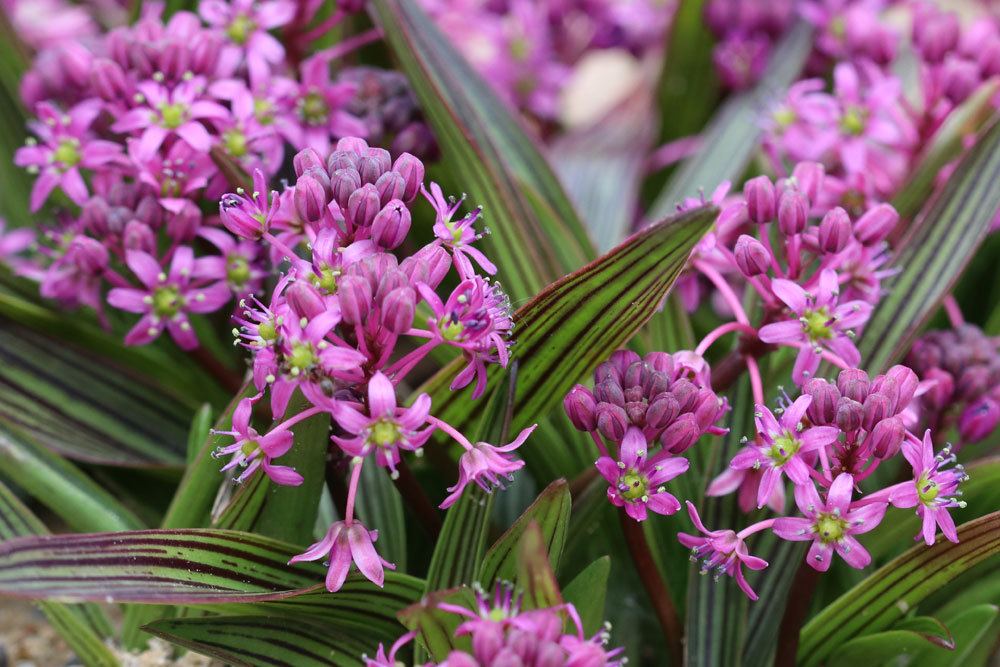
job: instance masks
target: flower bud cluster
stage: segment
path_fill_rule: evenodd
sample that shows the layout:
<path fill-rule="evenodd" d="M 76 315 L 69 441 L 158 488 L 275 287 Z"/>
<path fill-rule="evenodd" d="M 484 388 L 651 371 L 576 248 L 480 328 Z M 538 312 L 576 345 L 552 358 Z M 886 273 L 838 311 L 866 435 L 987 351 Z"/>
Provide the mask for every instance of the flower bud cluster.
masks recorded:
<path fill-rule="evenodd" d="M 705 5 L 704 20 L 718 40 L 713 53 L 713 61 L 721 82 L 728 88 L 738 90 L 746 88 L 757 82 L 766 65 L 775 42 L 788 28 L 795 17 L 795 1 L 789 0 L 763 3 L 745 2 L 738 0 L 712 0 Z"/>

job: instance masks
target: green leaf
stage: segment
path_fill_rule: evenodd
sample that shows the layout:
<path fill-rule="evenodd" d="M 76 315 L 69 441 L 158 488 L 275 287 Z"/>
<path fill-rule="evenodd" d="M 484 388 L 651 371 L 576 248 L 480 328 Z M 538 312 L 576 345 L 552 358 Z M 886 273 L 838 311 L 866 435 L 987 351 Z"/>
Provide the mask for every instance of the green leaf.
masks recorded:
<path fill-rule="evenodd" d="M 83 663 L 88 667 L 107 667 L 116 666 L 118 662 L 103 640 L 112 634 L 111 624 L 97 605 L 87 604 L 67 605 L 55 602 L 39 602 L 39 607 L 51 624 Z M 0 483 L 0 539 L 7 540 L 26 536 L 48 534 L 47 528 L 6 486 Z"/>
<path fill-rule="evenodd" d="M 1000 122 L 994 122 L 965 157 L 939 196 L 932 201 L 926 211 L 908 227 L 907 234 L 899 244 L 890 265 L 901 269 L 900 273 L 887 280 L 884 286 L 886 294 L 876 307 L 860 339 L 858 346 L 864 360 L 863 366 L 872 374 L 883 372 L 906 352 L 924 324 L 936 310 L 942 298 L 948 293 L 987 234 L 1000 204 L 1000 188 L 995 187 L 1000 175 Z"/>
<path fill-rule="evenodd" d="M 911 657 L 930 643 L 927 637 L 917 632 L 901 630 L 892 630 L 861 637 L 848 642 L 838 649 L 825 664 L 829 667 L 854 667 L 858 665 L 878 666 L 900 658 Z"/>
<path fill-rule="evenodd" d="M 604 610 L 611 564 L 610 556 L 604 556 L 595 560 L 576 576 L 562 591 L 564 600 L 568 603 L 572 603 L 580 616 L 585 636 L 591 636 L 600 630 L 604 622 Z"/>
<path fill-rule="evenodd" d="M 187 466 L 190 466 L 198 461 L 198 456 L 204 444 L 208 438 L 213 423 L 212 416 L 212 406 L 206 402 L 198 409 L 192 421 L 187 440 L 186 461 Z"/>
<path fill-rule="evenodd" d="M 235 665 L 305 667 L 315 666 L 362 667 L 365 663 L 360 657 L 364 654 L 374 655 L 380 640 L 367 638 L 355 628 L 340 628 L 326 620 L 321 623 L 309 619 L 253 616 L 219 616 L 213 617 L 156 621 L 146 626 L 144 630 L 176 644 Z"/>
<path fill-rule="evenodd" d="M 35 331 L 0 316 L 0 421 L 14 425 L 31 434 L 40 444 L 70 458 L 105 465 L 147 466 L 156 465 L 182 465 L 185 460 L 184 446 L 192 407 L 156 382 L 128 371 L 108 358 L 103 358 L 41 335 Z"/>
<path fill-rule="evenodd" d="M 557 567 L 565 542 L 571 506 L 571 498 L 566 480 L 559 479 L 549 485 L 506 532 L 490 547 L 486 554 L 479 572 L 478 581 L 489 591 L 497 580 L 513 580 L 518 573 L 519 546 L 522 542 L 529 526 L 533 525 L 537 526 L 546 552 L 546 557 L 552 569 Z"/>
<path fill-rule="evenodd" d="M 691 250 L 717 216 L 717 208 L 706 206 L 679 214 L 647 228 L 596 261 L 550 285 L 514 315 L 516 343 L 511 350 L 511 359 L 520 363 L 515 397 L 513 432 L 538 420 L 556 406 L 571 386 L 628 339 L 656 312 L 668 290 L 685 265 Z M 449 384 L 463 362 L 459 361 L 442 370 L 423 387 L 432 397 L 436 415 L 461 430 L 469 428 L 476 413 L 476 402 L 468 400 L 467 393 L 450 391 Z M 561 474 L 571 475 L 577 471 L 572 452 L 565 452 L 566 463 Z M 494 386 L 500 379 L 493 373 L 489 383 Z"/>
<path fill-rule="evenodd" d="M 730 97 L 719 110 L 701 135 L 701 147 L 697 154 L 682 163 L 650 208 L 648 218 L 656 219 L 670 213 L 676 204 L 688 197 L 697 197 L 701 191 L 710 193 L 725 180 L 737 182 L 747 168 L 756 149 L 763 130 L 761 119 L 766 109 L 782 98 L 786 90 L 799 75 L 811 50 L 812 42 L 812 29 L 801 21 L 789 31 L 772 53 L 765 73 L 754 89 Z"/>
<path fill-rule="evenodd" d="M 545 535 L 537 522 L 531 521 L 521 535 L 517 550 L 517 589 L 523 592 L 522 604 L 524 609 L 540 609 L 560 605 L 563 601 L 553 569 L 548 557 L 548 546 Z"/>
<path fill-rule="evenodd" d="M 456 636 L 455 631 L 464 619 L 459 615 L 439 609 L 439 603 L 446 603 L 473 609 L 477 604 L 472 590 L 467 587 L 462 587 L 445 591 L 439 591 L 424 597 L 420 602 L 409 607 L 400 612 L 399 617 L 402 623 L 410 630 L 417 632 L 418 650 L 415 650 L 415 663 L 420 665 L 424 657 L 419 651 L 425 651 L 436 662 L 443 661 L 453 649 L 469 651 L 472 647 L 469 636 Z"/>
<path fill-rule="evenodd" d="M 959 544 L 941 541 L 929 548 L 921 543 L 880 569 L 828 606 L 807 623 L 801 631 L 797 662 L 805 667 L 822 663 L 835 648 L 863 633 L 877 632 L 889 627 L 928 595 L 941 588 L 958 575 L 987 558 L 1000 553 L 1000 511 L 962 525 L 958 530 Z"/>
<path fill-rule="evenodd" d="M 406 519 L 404 514 L 402 497 L 394 485 L 386 469 L 375 465 L 367 465 L 362 468 L 360 485 L 365 491 L 357 496 L 356 515 L 367 526 L 377 526 L 379 530 L 379 553 L 387 560 L 395 564 L 398 571 L 406 571 Z"/>
<path fill-rule="evenodd" d="M 982 604 L 963 610 L 944 619 L 954 639 L 954 645 L 952 649 L 936 646 L 923 646 L 910 664 L 911 667 L 978 667 L 986 664 L 1000 634 L 1000 607 L 994 604 Z"/>
<path fill-rule="evenodd" d="M 483 240 L 494 261 L 504 269 L 502 281 L 515 302 L 531 296 L 548 283 L 591 258 L 594 253 L 583 226 L 554 173 L 537 148 L 538 141 L 529 137 L 509 110 L 429 18 L 418 3 L 407 0 L 373 0 L 371 9 L 395 58 L 408 77 L 444 155 L 444 164 L 455 165 L 455 181 L 447 185 L 456 192 L 469 192 L 471 204 L 483 206 L 492 233 Z"/>
<path fill-rule="evenodd" d="M 99 531 L 128 530 L 142 527 L 142 522 L 128 509 L 74 465 L 41 446 L 26 434 L 0 421 L 0 476 L 27 492 L 65 521 L 72 529 L 82 531 Z"/>
<path fill-rule="evenodd" d="M 295 594 L 322 581 L 325 569 L 314 563 L 287 564 L 300 548 L 265 537 L 242 532 L 201 529 L 157 530 L 27 537 L 0 543 L 0 594 L 23 598 L 69 601 L 133 602 L 159 604 L 194 604 L 216 602 L 244 602 L 277 599 Z"/>

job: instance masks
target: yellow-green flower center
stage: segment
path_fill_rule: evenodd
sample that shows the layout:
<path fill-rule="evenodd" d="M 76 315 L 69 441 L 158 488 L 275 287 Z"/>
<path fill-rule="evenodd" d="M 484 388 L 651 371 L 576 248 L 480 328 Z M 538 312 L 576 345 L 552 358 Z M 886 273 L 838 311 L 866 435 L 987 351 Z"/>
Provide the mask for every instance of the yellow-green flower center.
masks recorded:
<path fill-rule="evenodd" d="M 170 318 L 176 315 L 180 310 L 183 304 L 183 300 L 177 288 L 173 286 L 164 286 L 154 289 L 152 296 L 152 310 L 155 315 L 162 318 Z"/>
<path fill-rule="evenodd" d="M 329 107 L 324 98 L 319 92 L 310 92 L 304 96 L 300 103 L 300 115 L 304 122 L 310 125 L 318 126 L 326 123 L 329 115 Z"/>
<path fill-rule="evenodd" d="M 925 505 L 933 505 L 939 493 L 939 486 L 933 481 L 928 479 L 927 474 L 925 473 L 920 476 L 916 483 L 916 489 L 920 502 Z"/>
<path fill-rule="evenodd" d="M 175 129 L 179 127 L 185 122 L 186 108 L 180 103 L 172 104 L 161 104 L 159 108 L 163 127 L 170 129 Z"/>
<path fill-rule="evenodd" d="M 782 130 L 792 125 L 796 120 L 796 115 L 793 109 L 786 106 L 783 106 L 773 112 L 772 117 L 778 128 Z"/>
<path fill-rule="evenodd" d="M 372 443 L 381 447 L 387 447 L 392 446 L 398 443 L 401 435 L 397 424 L 392 420 L 384 419 L 380 419 L 369 427 L 368 440 Z"/>
<path fill-rule="evenodd" d="M 240 449 L 245 457 L 250 457 L 261 448 L 257 440 L 247 440 L 241 445 Z"/>
<path fill-rule="evenodd" d="M 810 341 L 815 342 L 822 340 L 827 340 L 833 338 L 833 332 L 829 325 L 832 318 L 831 314 L 828 308 L 824 306 L 818 309 L 806 309 L 802 316 L 803 327 Z"/>
<path fill-rule="evenodd" d="M 249 263 L 246 258 L 239 256 L 232 256 L 227 263 L 227 279 L 230 284 L 236 286 L 243 286 L 249 281 L 251 274 Z"/>
<path fill-rule="evenodd" d="M 830 513 L 819 513 L 814 524 L 818 536 L 823 543 L 839 542 L 844 536 L 847 528 L 847 521 L 842 518 L 838 515 Z"/>
<path fill-rule="evenodd" d="M 635 469 L 630 469 L 621 479 L 622 484 L 628 488 L 621 492 L 623 499 L 631 501 L 639 499 L 646 495 L 648 482 L 647 478 Z"/>
<path fill-rule="evenodd" d="M 268 99 L 254 98 L 254 117 L 263 125 L 268 125 L 274 122 L 274 106 Z"/>
<path fill-rule="evenodd" d="M 855 106 L 849 106 L 846 110 L 841 120 L 841 129 L 847 134 L 857 136 L 862 134 L 865 128 L 866 122 L 866 111 L 862 108 Z"/>
<path fill-rule="evenodd" d="M 453 320 L 451 321 L 439 322 L 439 329 L 443 338 L 448 341 L 457 341 L 462 338 L 464 331 L 464 326 L 461 321 Z"/>
<path fill-rule="evenodd" d="M 335 294 L 337 291 L 337 281 L 341 271 L 329 267 L 325 267 L 320 270 L 319 275 L 311 278 L 314 285 L 329 294 Z"/>
<path fill-rule="evenodd" d="M 242 13 L 237 15 L 227 28 L 226 33 L 229 38 L 237 44 L 242 45 L 244 44 L 257 27 L 256 23 L 248 16 Z"/>
<path fill-rule="evenodd" d="M 277 328 L 275 322 L 270 319 L 262 322 L 258 325 L 258 334 L 261 339 L 266 342 L 274 342 L 277 338 Z"/>
<path fill-rule="evenodd" d="M 802 443 L 792 432 L 785 430 L 779 437 L 775 438 L 768 454 L 776 466 L 783 465 L 795 455 L 799 450 Z"/>
<path fill-rule="evenodd" d="M 54 152 L 53 157 L 54 161 L 60 165 L 63 169 L 68 169 L 77 165 L 80 161 L 82 157 L 79 150 L 80 144 L 79 140 L 74 138 L 64 138 L 59 141 L 58 146 Z"/>
<path fill-rule="evenodd" d="M 298 342 L 293 345 L 291 353 L 288 357 L 288 364 L 292 371 L 292 375 L 307 371 L 317 362 L 317 355 L 312 345 L 304 342 Z"/>
<path fill-rule="evenodd" d="M 224 132 L 222 137 L 225 150 L 234 157 L 244 157 L 248 151 L 248 144 L 246 135 L 240 129 L 234 128 Z"/>

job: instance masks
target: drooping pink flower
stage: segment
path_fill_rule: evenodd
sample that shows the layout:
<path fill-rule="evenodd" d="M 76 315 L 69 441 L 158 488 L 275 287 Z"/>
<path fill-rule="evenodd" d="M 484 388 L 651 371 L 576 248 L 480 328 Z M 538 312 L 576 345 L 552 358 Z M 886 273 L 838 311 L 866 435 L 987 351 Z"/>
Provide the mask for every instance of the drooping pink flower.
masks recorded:
<path fill-rule="evenodd" d="M 88 188 L 80 170 L 98 169 L 120 161 L 122 157 L 121 147 L 115 143 L 94 138 L 89 131 L 90 125 L 100 112 L 100 106 L 91 101 L 78 104 L 65 112 L 48 103 L 40 103 L 35 110 L 39 119 L 28 124 L 41 142 L 30 139 L 27 145 L 17 150 L 14 157 L 14 163 L 38 175 L 30 195 L 30 205 L 33 212 L 39 210 L 53 190 L 58 187 L 76 204 L 83 205 L 88 197 Z"/>
<path fill-rule="evenodd" d="M 468 484 L 474 482 L 489 494 L 494 488 L 504 488 L 501 478 L 510 476 L 525 465 L 523 461 L 514 459 L 507 455 L 521 446 L 538 425 L 533 425 L 522 430 L 512 442 L 502 446 L 497 446 L 482 442 L 461 444 L 468 444 L 459 462 L 459 478 L 454 486 L 448 488 L 449 494 L 439 506 L 443 509 L 449 507 L 457 501 Z"/>
<path fill-rule="evenodd" d="M 368 382 L 367 413 L 342 402 L 337 403 L 334 416 L 338 424 L 354 437 L 333 436 L 333 441 L 351 456 L 364 457 L 374 451 L 378 465 L 388 468 L 394 476 L 400 459 L 400 450 L 415 451 L 423 446 L 435 429 L 431 426 L 420 430 L 426 424 L 431 405 L 430 395 L 420 394 L 410 408 L 398 408 L 394 384 L 382 373 L 377 371 Z"/>
<path fill-rule="evenodd" d="M 860 355 L 852 339 L 852 331 L 867 322 L 872 310 L 871 304 L 860 300 L 838 304 L 839 287 L 836 270 L 824 269 L 820 274 L 815 293 L 809 293 L 795 282 L 780 278 L 772 281 L 773 292 L 797 318 L 765 325 L 759 329 L 759 337 L 764 342 L 778 344 L 790 344 L 800 349 L 793 370 L 793 380 L 800 385 L 815 373 L 822 359 L 821 350 L 826 348 L 842 359 L 848 366 L 855 367 L 861 362 Z"/>
<path fill-rule="evenodd" d="M 263 172 L 259 169 L 255 169 L 253 174 L 254 190 L 248 198 L 242 190 L 224 195 L 220 201 L 220 217 L 223 224 L 229 231 L 241 238 L 253 240 L 259 239 L 269 228 L 271 223 L 278 213 L 280 204 L 277 192 L 269 190 Z"/>
<path fill-rule="evenodd" d="M 126 263 L 142 284 L 143 288 L 114 288 L 108 295 L 108 301 L 112 306 L 132 313 L 141 313 L 142 317 L 126 336 L 125 341 L 127 345 L 144 345 L 157 338 L 166 328 L 173 338 L 184 350 L 198 347 L 198 341 L 188 318 L 189 313 L 207 313 L 217 310 L 231 298 L 229 287 L 221 281 L 205 286 L 192 281 L 196 261 L 190 247 L 182 246 L 176 249 L 167 272 L 163 271 L 159 262 L 146 252 L 135 250 L 126 251 Z"/>
<path fill-rule="evenodd" d="M 708 530 L 702 522 L 694 505 L 688 501 L 687 508 L 690 517 L 695 526 L 704 537 L 694 536 L 682 532 L 678 534 L 678 540 L 686 547 L 692 549 L 692 560 L 702 561 L 701 573 L 715 572 L 716 577 L 723 573 L 734 578 L 742 591 L 752 600 L 757 600 L 758 596 L 746 581 L 742 569 L 743 564 L 753 570 L 762 570 L 768 566 L 767 562 L 750 554 L 744 541 L 733 530 Z"/>
<path fill-rule="evenodd" d="M 873 530 L 881 521 L 887 507 L 885 503 L 877 502 L 859 506 L 852 506 L 853 477 L 847 473 L 842 473 L 831 483 L 825 504 L 821 499 L 812 481 L 795 485 L 795 502 L 805 518 L 784 517 L 776 519 L 773 528 L 774 533 L 783 539 L 795 541 L 812 541 L 807 558 L 809 565 L 819 571 L 826 571 L 831 563 L 834 550 L 852 567 L 859 569 L 866 567 L 871 561 L 871 556 L 854 536 Z"/>
<path fill-rule="evenodd" d="M 648 510 L 658 514 L 669 515 L 676 513 L 680 508 L 680 502 L 662 486 L 668 481 L 685 472 L 689 466 L 688 460 L 680 457 L 670 457 L 663 451 L 649 457 L 648 444 L 641 430 L 633 427 L 628 429 L 621 443 L 618 461 L 603 455 L 595 464 L 601 474 L 610 485 L 607 491 L 608 498 L 614 505 L 625 508 L 626 513 L 636 521 L 646 520 Z"/>
<path fill-rule="evenodd" d="M 801 422 L 812 400 L 811 396 L 807 394 L 797 399 L 783 411 L 779 421 L 765 405 L 755 405 L 755 420 L 758 437 L 732 458 L 730 465 L 735 470 L 764 469 L 757 493 L 757 506 L 762 507 L 768 502 L 784 473 L 796 486 L 808 483 L 810 466 L 804 456 L 831 444 L 837 439 L 840 430 L 835 427 L 817 425 L 803 430 Z"/>
<path fill-rule="evenodd" d="M 378 530 L 369 530 L 356 519 L 349 522 L 339 521 L 332 524 L 323 539 L 313 544 L 304 552 L 292 558 L 288 564 L 329 558 L 329 567 L 325 582 L 328 591 L 336 592 L 343 586 L 351 566 L 352 561 L 366 578 L 380 587 L 384 585 L 384 568 L 395 569 L 395 565 L 384 560 L 377 552 L 373 544 L 378 538 Z"/>
<path fill-rule="evenodd" d="M 227 446 L 218 448 L 213 455 L 221 457 L 231 455 L 232 459 L 221 470 L 228 470 L 238 466 L 244 469 L 236 478 L 236 482 L 242 482 L 249 478 L 258 467 L 262 468 L 267 476 L 278 485 L 297 486 L 303 482 L 303 477 L 291 467 L 274 465 L 272 461 L 288 452 L 294 444 L 294 434 L 286 428 L 274 429 L 262 436 L 249 424 L 253 406 L 250 399 L 246 398 L 240 401 L 233 413 L 231 431 L 212 431 L 220 435 L 231 435 L 236 441 Z"/>

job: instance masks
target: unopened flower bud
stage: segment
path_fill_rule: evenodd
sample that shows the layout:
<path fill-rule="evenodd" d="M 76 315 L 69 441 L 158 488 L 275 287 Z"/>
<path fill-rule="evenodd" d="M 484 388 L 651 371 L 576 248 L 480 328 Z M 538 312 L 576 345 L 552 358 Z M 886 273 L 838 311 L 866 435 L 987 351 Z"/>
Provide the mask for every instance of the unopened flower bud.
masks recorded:
<path fill-rule="evenodd" d="M 682 453 L 695 444 L 701 434 L 694 414 L 687 413 L 680 416 L 666 428 L 660 439 L 665 451 L 677 455 Z"/>
<path fill-rule="evenodd" d="M 405 190 L 405 183 L 400 175 L 393 171 L 387 171 L 381 175 L 375 185 L 380 197 L 380 202 L 384 206 L 390 201 L 394 199 L 401 200 Z"/>
<path fill-rule="evenodd" d="M 622 377 L 621 371 L 613 364 L 609 360 L 598 365 L 594 372 L 594 379 L 595 385 L 606 380 L 610 379 L 620 384 Z"/>
<path fill-rule="evenodd" d="M 884 203 L 877 205 L 866 212 L 859 218 L 854 227 L 854 236 L 863 244 L 869 246 L 876 245 L 886 238 L 897 225 L 899 218 L 897 211 L 890 205 Z"/>
<path fill-rule="evenodd" d="M 307 281 L 297 280 L 289 284 L 284 293 L 290 308 L 299 318 L 311 319 L 325 312 L 327 308 L 323 298 L 319 291 Z"/>
<path fill-rule="evenodd" d="M 326 193 L 322 184 L 312 174 L 304 174 L 298 178 L 293 191 L 293 202 L 296 212 L 301 219 L 310 223 L 315 223 L 322 219 L 326 209 Z"/>
<path fill-rule="evenodd" d="M 678 402 L 681 412 L 690 412 L 694 406 L 694 402 L 698 389 L 694 384 L 685 378 L 680 378 L 673 383 L 670 392 Z"/>
<path fill-rule="evenodd" d="M 847 397 L 842 397 L 838 402 L 835 423 L 838 428 L 844 432 L 852 432 L 862 428 L 864 409 L 862 404 Z"/>
<path fill-rule="evenodd" d="M 352 169 L 356 171 L 360 156 L 354 152 L 344 151 L 333 151 L 327 159 L 326 167 L 331 176 L 339 169 Z"/>
<path fill-rule="evenodd" d="M 641 387 L 645 378 L 647 372 L 643 361 L 635 361 L 626 368 L 622 383 L 623 387 Z"/>
<path fill-rule="evenodd" d="M 818 425 L 831 425 L 836 420 L 838 403 L 841 397 L 840 391 L 832 384 L 823 378 L 811 378 L 805 382 L 802 388 L 803 393 L 811 396 L 812 400 L 807 409 L 807 414 L 811 422 Z"/>
<path fill-rule="evenodd" d="M 897 414 L 902 411 L 909 405 L 913 398 L 920 382 L 915 372 L 907 366 L 899 365 L 895 365 L 886 372 L 885 377 L 892 380 L 895 384 L 897 390 L 896 403 L 894 412 Z"/>
<path fill-rule="evenodd" d="M 376 215 L 372 223 L 371 234 L 372 241 L 379 247 L 391 250 L 402 244 L 408 234 L 411 224 L 411 213 L 400 200 L 392 200 Z"/>
<path fill-rule="evenodd" d="M 580 431 L 591 432 L 597 428 L 596 417 L 595 413 L 597 404 L 592 393 L 584 385 L 576 384 L 564 398 L 564 408 L 572 424 Z"/>
<path fill-rule="evenodd" d="M 365 152 L 364 157 L 372 158 L 378 166 L 380 174 L 390 170 L 392 165 L 392 160 L 389 151 L 379 147 L 371 147 Z"/>
<path fill-rule="evenodd" d="M 97 240 L 79 234 L 73 239 L 68 253 L 72 254 L 75 264 L 85 271 L 94 274 L 102 272 L 108 266 L 109 256 L 107 248 Z"/>
<path fill-rule="evenodd" d="M 611 403 L 619 406 L 624 407 L 626 401 L 622 387 L 617 381 L 609 378 L 595 385 L 594 392 L 595 397 L 599 402 L 606 403 Z"/>
<path fill-rule="evenodd" d="M 368 149 L 368 145 L 365 140 L 357 137 L 344 137 L 337 142 L 336 151 L 343 151 L 355 153 L 360 157 L 363 156 Z"/>
<path fill-rule="evenodd" d="M 348 201 L 347 212 L 347 221 L 356 227 L 367 227 L 372 223 L 375 217 L 381 209 L 380 200 L 377 190 L 373 184 L 367 183 L 352 193 Z"/>
<path fill-rule="evenodd" d="M 611 354 L 609 361 L 618 369 L 622 379 L 621 381 L 624 382 L 624 375 L 628 367 L 634 363 L 641 361 L 639 355 L 633 351 L 628 349 L 618 349 Z"/>
<path fill-rule="evenodd" d="M 744 184 L 743 195 L 747 205 L 747 211 L 751 221 L 758 224 L 766 224 L 775 218 L 777 197 L 775 186 L 767 176 L 760 175 L 749 180 Z"/>
<path fill-rule="evenodd" d="M 766 247 L 758 240 L 748 235 L 743 234 L 737 240 L 734 250 L 734 254 L 737 266 L 743 275 L 751 277 L 766 273 L 770 266 L 771 256 Z"/>
<path fill-rule="evenodd" d="M 630 401 L 625 403 L 625 410 L 629 420 L 630 424 L 642 428 L 646 425 L 646 418 L 647 404 L 642 401 Z"/>
<path fill-rule="evenodd" d="M 944 370 L 939 368 L 932 368 L 925 375 L 925 380 L 930 381 L 934 383 L 922 398 L 932 407 L 939 410 L 944 408 L 952 403 L 954 395 L 955 385 L 954 380 L 951 374 Z"/>
<path fill-rule="evenodd" d="M 968 400 L 972 400 L 977 398 L 989 389 L 989 379 L 990 373 L 988 368 L 979 365 L 965 367 L 958 376 L 955 387 L 957 395 L 963 399 Z"/>
<path fill-rule="evenodd" d="M 441 245 L 431 244 L 420 249 L 416 254 L 406 258 L 400 265 L 400 269 L 406 274 L 412 283 L 423 282 L 435 290 L 440 284 L 451 268 L 452 262 L 450 254 Z"/>
<path fill-rule="evenodd" d="M 353 193 L 361 187 L 361 179 L 359 174 L 356 169 L 350 168 L 339 169 L 332 173 L 330 186 L 333 199 L 337 202 L 341 209 L 346 211 L 348 207 L 350 198 Z"/>
<path fill-rule="evenodd" d="M 141 250 L 151 254 L 156 252 L 156 236 L 153 230 L 149 226 L 138 220 L 132 220 L 126 224 L 125 228 L 122 235 L 122 244 L 125 250 Z"/>
<path fill-rule="evenodd" d="M 311 148 L 306 148 L 296 153 L 293 159 L 293 166 L 296 176 L 300 177 L 309 170 L 316 169 L 326 171 L 326 166 L 317 151 Z"/>
<path fill-rule="evenodd" d="M 396 287 L 386 295 L 382 302 L 381 312 L 383 326 L 390 331 L 398 335 L 402 335 L 412 327 L 415 315 L 416 293 L 410 286 Z"/>
<path fill-rule="evenodd" d="M 628 417 L 623 407 L 609 403 L 598 403 L 596 410 L 596 422 L 598 431 L 609 440 L 615 442 L 620 442 L 626 431 L 628 424 Z"/>
<path fill-rule="evenodd" d="M 796 165 L 793 170 L 792 177 L 796 183 L 799 191 L 805 195 L 810 202 L 814 202 L 818 200 L 819 194 L 822 190 L 823 182 L 825 178 L 825 169 L 821 163 L 813 162 L 801 162 Z"/>
<path fill-rule="evenodd" d="M 383 173 L 379 160 L 373 157 L 367 156 L 363 156 L 359 159 L 358 170 L 361 177 L 362 183 L 370 184 L 374 184 Z"/>
<path fill-rule="evenodd" d="M 660 371 L 653 370 L 644 359 L 644 363 L 647 367 L 642 389 L 645 396 L 652 397 L 662 393 L 668 391 L 670 386 L 670 378 L 668 374 Z"/>
<path fill-rule="evenodd" d="M 791 236 L 799 234 L 805 230 L 808 221 L 809 203 L 804 195 L 796 190 L 785 190 L 780 195 L 778 207 L 778 225 L 784 235 Z"/>
<path fill-rule="evenodd" d="M 895 455 L 899 450 L 905 436 L 906 430 L 901 419 L 896 416 L 879 421 L 870 432 L 866 440 L 867 445 L 874 456 L 880 459 L 886 459 Z"/>
<path fill-rule="evenodd" d="M 860 403 L 863 402 L 868 395 L 870 387 L 870 382 L 867 373 L 860 369 L 845 369 L 839 373 L 837 381 L 837 387 L 842 395 Z"/>
<path fill-rule="evenodd" d="M 954 50 L 958 43 L 961 32 L 958 16 L 951 12 L 942 12 L 934 10 L 917 12 L 913 24 L 913 41 L 917 50 L 925 61 L 929 63 L 940 63 L 946 55 Z"/>
<path fill-rule="evenodd" d="M 851 236 L 851 221 L 846 211 L 840 207 L 835 207 L 825 214 L 819 226 L 818 241 L 820 249 L 827 253 L 833 254 L 838 253 L 845 248 Z"/>
<path fill-rule="evenodd" d="M 664 428 L 674 420 L 680 414 L 680 407 L 676 399 L 670 393 L 664 393 L 650 402 L 646 415 L 646 426 L 655 429 L 660 429 Z"/>
<path fill-rule="evenodd" d="M 694 415 L 699 430 L 705 430 L 714 424 L 720 416 L 720 405 L 719 400 L 715 393 L 707 388 L 702 388 L 697 394 L 695 399 L 693 411 L 689 413 Z"/>
<path fill-rule="evenodd" d="M 881 393 L 870 393 L 863 403 L 864 411 L 862 425 L 865 430 L 871 431 L 877 423 L 891 415 L 891 398 Z"/>
<path fill-rule="evenodd" d="M 361 324 L 367 316 L 371 306 L 373 296 L 371 286 L 363 277 L 352 275 L 344 275 L 338 281 L 338 296 L 343 320 L 350 324 Z"/>
<path fill-rule="evenodd" d="M 409 153 L 403 153 L 397 157 L 393 166 L 393 171 L 399 174 L 404 179 L 405 187 L 401 199 L 408 203 L 414 199 L 419 192 L 425 176 L 425 168 L 422 162 L 417 158 Z"/>
<path fill-rule="evenodd" d="M 1000 420 L 1000 404 L 993 398 L 985 396 L 970 405 L 964 410 L 959 419 L 958 429 L 963 442 L 971 444 L 982 440 L 992 433 Z"/>
<path fill-rule="evenodd" d="M 99 58 L 94 62 L 90 77 L 91 84 L 99 96 L 105 100 L 110 101 L 125 99 L 130 97 L 131 88 L 124 71 L 121 66 L 109 59 Z"/>
<path fill-rule="evenodd" d="M 663 373 L 669 378 L 673 376 L 674 370 L 674 362 L 671 354 L 663 352 L 650 352 L 643 357 L 643 361 L 654 371 Z"/>

